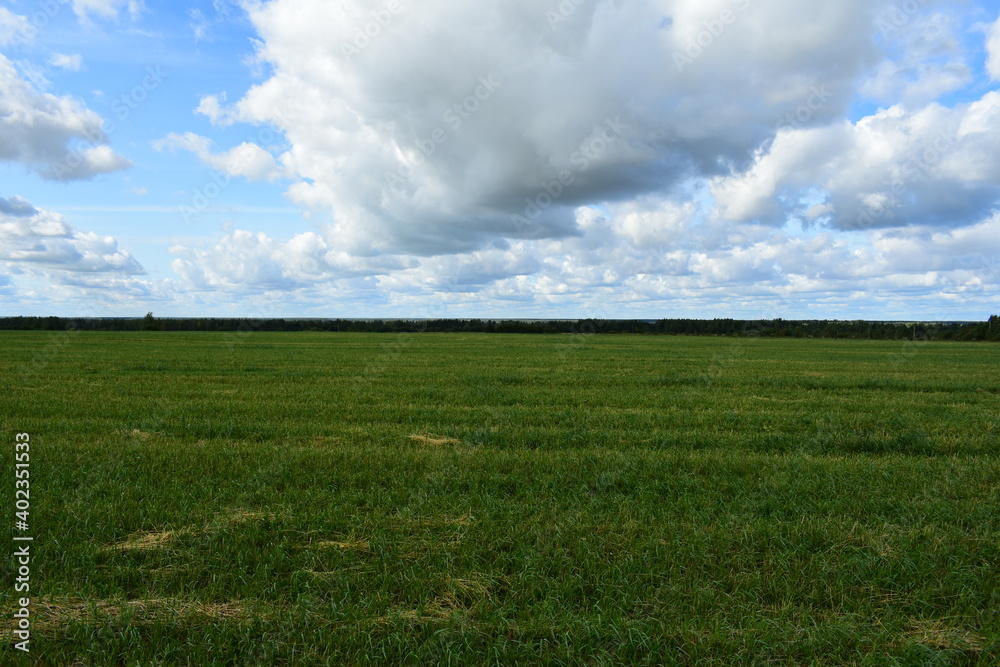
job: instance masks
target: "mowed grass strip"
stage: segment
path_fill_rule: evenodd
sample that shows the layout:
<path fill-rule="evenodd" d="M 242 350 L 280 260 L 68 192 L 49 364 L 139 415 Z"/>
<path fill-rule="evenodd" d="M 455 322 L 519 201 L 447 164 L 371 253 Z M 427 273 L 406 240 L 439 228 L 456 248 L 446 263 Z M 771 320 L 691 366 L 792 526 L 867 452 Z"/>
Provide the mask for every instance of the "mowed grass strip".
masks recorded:
<path fill-rule="evenodd" d="M 598 662 L 613 664 L 996 664 L 998 656 L 997 577 L 1000 552 L 995 351 L 988 345 L 928 344 L 912 348 L 884 342 L 549 336 L 253 335 L 234 344 L 222 335 L 76 335 L 37 373 L 22 376 L 20 362 L 45 346 L 45 335 L 3 333 L 0 368 L 6 380 L 4 431 L 32 433 L 34 584 L 40 588 L 35 658 L 52 664 L 113 662 L 283 664 Z"/>

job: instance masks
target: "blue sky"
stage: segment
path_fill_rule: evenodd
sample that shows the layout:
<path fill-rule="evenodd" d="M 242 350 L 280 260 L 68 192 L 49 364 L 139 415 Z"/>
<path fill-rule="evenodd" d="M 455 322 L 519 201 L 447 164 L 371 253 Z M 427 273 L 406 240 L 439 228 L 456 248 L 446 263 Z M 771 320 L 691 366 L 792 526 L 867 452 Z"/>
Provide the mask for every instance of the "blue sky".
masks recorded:
<path fill-rule="evenodd" d="M 443 317 L 746 317 L 980 320 L 1000 310 L 1000 18 L 995 3 L 847 0 L 834 5 L 787 0 L 522 1 L 396 0 L 144 3 L 139 0 L 19 0 L 0 3 L 0 315 L 198 316 Z"/>

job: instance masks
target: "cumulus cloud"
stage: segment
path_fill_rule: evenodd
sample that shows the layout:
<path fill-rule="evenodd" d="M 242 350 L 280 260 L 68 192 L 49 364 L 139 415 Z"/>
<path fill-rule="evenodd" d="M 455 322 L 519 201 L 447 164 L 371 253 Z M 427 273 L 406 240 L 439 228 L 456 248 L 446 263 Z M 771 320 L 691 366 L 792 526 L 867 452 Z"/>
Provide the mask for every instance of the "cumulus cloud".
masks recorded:
<path fill-rule="evenodd" d="M 892 302 L 900 315 L 934 303 L 982 304 L 1000 289 L 1000 215 L 959 230 L 937 230 L 928 227 L 870 230 L 861 238 L 849 239 L 828 231 L 816 230 L 808 234 L 792 234 L 785 230 L 740 224 L 716 227 L 709 221 L 690 219 L 672 234 L 679 239 L 666 245 L 633 242 L 626 221 L 633 216 L 657 215 L 664 203 L 651 201 L 640 207 L 633 203 L 600 211 L 581 212 L 581 225 L 589 229 L 586 238 L 540 241 L 522 250 L 538 258 L 544 268 L 527 277 L 497 281 L 483 292 L 527 295 L 530 300 L 590 305 L 595 315 L 613 317 L 631 304 L 676 314 L 679 310 L 695 316 L 720 316 L 751 312 L 770 317 L 828 317 L 835 304 L 839 308 L 863 295 L 850 309 L 879 319 L 888 316 L 877 307 Z M 948 319 L 942 311 L 931 312 L 929 306 L 925 312 L 937 319 Z M 591 234 L 601 239 L 597 244 L 586 241 Z"/>
<path fill-rule="evenodd" d="M 242 176 L 251 181 L 274 181 L 283 176 L 284 170 L 277 162 L 273 155 L 256 144 L 245 142 L 228 151 L 215 153 L 211 149 L 213 142 L 206 137 L 192 133 L 179 134 L 171 133 L 162 139 L 153 142 L 153 146 L 158 150 L 172 150 L 181 149 L 195 153 L 203 162 L 214 169 L 225 172 L 231 176 Z"/>
<path fill-rule="evenodd" d="M 433 317 L 482 315 L 509 316 L 512 305 L 520 315 L 617 317 L 650 315 L 650 309 L 663 316 L 829 317 L 848 312 L 876 318 L 911 317 L 916 310 L 933 319 L 949 319 L 941 303 L 975 308 L 1000 292 L 1000 214 L 965 228 L 953 230 L 917 227 L 868 230 L 862 238 L 849 239 L 824 229 L 801 235 L 757 224 L 718 224 L 691 211 L 689 203 L 652 199 L 577 209 L 577 223 L 584 234 L 560 239 L 521 240 L 468 252 L 422 257 L 384 255 L 361 257 L 343 252 L 319 233 L 307 232 L 282 241 L 245 230 L 234 231 L 213 244 L 177 246 L 171 250 L 181 291 L 224 294 L 229 301 L 256 295 L 294 292 L 297 309 L 329 299 L 378 307 L 381 315 Z"/>
<path fill-rule="evenodd" d="M 0 197 L 0 215 L 11 217 L 30 217 L 38 215 L 40 213 L 26 200 L 16 195 L 9 198 L 4 198 Z"/>
<path fill-rule="evenodd" d="M 19 76 L 12 62 L 0 53 L 0 160 L 17 162 L 40 174 L 43 178 L 62 181 L 88 179 L 100 174 L 125 169 L 130 165 L 128 160 L 114 152 L 107 144 L 102 118 L 73 99 L 40 92 Z"/>
<path fill-rule="evenodd" d="M 59 213 L 38 210 L 25 200 L 17 196 L 9 198 L 0 198 L 0 270 L 8 274 L 41 276 L 52 282 L 67 284 L 84 279 L 93 281 L 97 275 L 136 276 L 144 273 L 142 266 L 126 251 L 122 250 L 114 238 L 76 229 L 67 223 Z M 85 273 L 91 278 L 80 278 Z"/>
<path fill-rule="evenodd" d="M 999 292 L 1000 94 L 972 87 L 968 22 L 944 3 L 925 3 L 904 14 L 893 0 L 810 3 L 793 0 L 594 0 L 585 3 L 431 0 L 420 4 L 305 0 L 242 3 L 260 38 L 255 44 L 262 81 L 233 101 L 221 91 L 201 97 L 194 111 L 219 129 L 246 122 L 279 130 L 284 142 L 265 139 L 222 145 L 196 133 L 174 132 L 153 143 L 158 150 L 189 151 L 210 168 L 258 182 L 285 182 L 288 198 L 312 214 L 313 226 L 281 238 L 229 224 L 219 239 L 182 240 L 172 249 L 176 299 L 205 308 L 273 294 L 291 294 L 287 314 L 300 314 L 312 304 L 366 304 L 370 314 L 412 316 L 522 315 L 831 317 L 845 312 L 873 317 L 931 315 L 931 304 L 964 304 L 967 313 Z M 113 169 L 116 156 L 102 141 L 86 154 L 91 169 Z M 13 197 L 0 207 L 7 221 L 44 215 Z M 988 70 L 1000 80 L 1000 23 L 990 28 Z M 191 13 L 192 28 L 204 38 L 205 15 Z M 118 15 L 127 3 L 89 0 Z"/>
<path fill-rule="evenodd" d="M 108 145 L 100 145 L 92 147 L 70 149 L 63 161 L 44 168 L 39 171 L 41 175 L 52 180 L 78 180 L 92 177 L 99 174 L 123 170 L 131 166 L 131 162 L 122 156 L 116 153 Z"/>
<path fill-rule="evenodd" d="M 299 177 L 287 194 L 303 207 L 332 210 L 338 241 L 357 253 L 371 249 L 428 254 L 474 250 L 499 239 L 561 238 L 579 234 L 574 211 L 580 204 L 623 200 L 672 188 L 694 176 L 721 173 L 769 139 L 779 120 L 805 102 L 820 83 L 830 91 L 809 122 L 818 125 L 840 116 L 850 102 L 855 78 L 876 58 L 871 38 L 872 3 L 859 0 L 818 4 L 650 0 L 639 3 L 596 1 L 569 10 L 531 3 L 497 0 L 479 3 L 439 0 L 417 11 L 405 5 L 379 15 L 370 3 L 352 0 L 331 11 L 327 2 L 278 0 L 249 6 L 250 17 L 261 36 L 258 58 L 272 66 L 273 76 L 250 91 L 230 109 L 233 119 L 278 125 L 292 147 L 281 159 Z M 198 109 L 215 120 L 226 117 L 218 99 L 206 98 Z"/>
<path fill-rule="evenodd" d="M 846 121 L 819 128 L 786 128 L 779 132 L 768 151 L 760 154 L 752 166 L 744 172 L 714 179 L 712 186 L 720 216 L 733 221 L 756 220 L 780 226 L 793 217 L 807 223 L 820 221 L 842 230 L 913 225 L 960 226 L 971 224 L 989 215 L 1000 199 L 1000 94 L 991 92 L 974 102 L 948 108 L 934 103 L 912 112 L 897 104 L 853 123 Z"/>
<path fill-rule="evenodd" d="M 998 194 L 989 179 L 995 168 L 989 149 L 1000 134 L 1000 124 L 982 108 L 991 98 L 947 109 L 934 101 L 969 82 L 957 16 L 944 10 L 895 17 L 890 30 L 876 30 L 897 7 L 888 2 L 826 3 L 664 0 L 624 3 L 607 0 L 555 8 L 505 0 L 472 3 L 438 0 L 416 14 L 403 4 L 377 11 L 359 0 L 347 0 L 334 14 L 320 1 L 273 0 L 248 6 L 249 15 L 261 36 L 257 58 L 272 66 L 273 75 L 228 107 L 223 96 L 204 96 L 196 110 L 220 126 L 243 121 L 278 125 L 292 147 L 277 159 L 295 179 L 286 194 L 303 208 L 331 211 L 335 242 L 352 253 L 383 252 L 425 255 L 471 251 L 501 240 L 565 238 L 581 234 L 577 207 L 667 196 L 696 182 L 708 183 L 722 219 L 780 225 L 791 219 L 849 229 L 915 224 L 968 225 L 990 212 Z M 251 167 L 227 171 L 259 179 L 276 174 L 271 155 L 249 143 L 217 155 L 192 146 L 212 166 L 232 157 Z M 872 100 L 896 103 L 853 124 L 845 118 L 857 91 Z M 661 235 L 670 211 L 648 220 L 629 218 L 633 238 Z M 979 118 L 979 137 L 957 136 L 966 115 Z M 466 27 L 457 39 L 454 25 Z"/>
<path fill-rule="evenodd" d="M 255 293 L 276 290 L 294 290 L 332 280 L 350 277 L 368 276 L 403 268 L 406 262 L 398 258 L 388 257 L 357 258 L 331 247 L 322 235 L 312 232 L 300 234 L 284 242 L 273 239 L 265 234 L 235 229 L 211 246 L 192 246 L 178 245 L 171 248 L 170 252 L 179 257 L 172 262 L 172 268 L 191 289 Z"/>
<path fill-rule="evenodd" d="M 218 95 L 208 95 L 201 98 L 198 106 L 195 110 L 196 113 L 206 116 L 213 125 L 222 126 L 227 126 L 233 124 L 232 112 L 222 106 L 226 100 L 226 95 L 223 93 Z"/>

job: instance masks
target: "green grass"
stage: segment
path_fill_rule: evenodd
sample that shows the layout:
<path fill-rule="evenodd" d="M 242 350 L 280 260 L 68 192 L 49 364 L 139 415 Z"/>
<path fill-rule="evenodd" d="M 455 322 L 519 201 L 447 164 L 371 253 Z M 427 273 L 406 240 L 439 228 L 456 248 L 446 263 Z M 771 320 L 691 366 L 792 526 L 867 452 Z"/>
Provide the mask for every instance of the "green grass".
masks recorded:
<path fill-rule="evenodd" d="M 0 396 L 9 474 L 13 477 L 13 434 L 27 431 L 32 436 L 33 648 L 25 664 L 339 664 L 993 665 L 1000 662 L 1000 457 L 1000 378 L 996 346 L 982 344 L 610 336 L 75 333 L 54 339 L 43 333 L 0 332 Z M 13 559 L 5 558 L 1 594 L 7 620 L 13 608 Z"/>

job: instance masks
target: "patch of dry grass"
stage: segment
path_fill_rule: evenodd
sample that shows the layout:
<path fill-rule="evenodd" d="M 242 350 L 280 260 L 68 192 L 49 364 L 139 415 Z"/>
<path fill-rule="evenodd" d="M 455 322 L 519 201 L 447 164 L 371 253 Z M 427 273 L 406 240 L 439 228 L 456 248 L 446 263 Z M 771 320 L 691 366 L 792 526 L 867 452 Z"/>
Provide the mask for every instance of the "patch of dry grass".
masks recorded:
<path fill-rule="evenodd" d="M 183 536 L 193 534 L 193 530 L 188 528 L 178 530 L 154 531 L 138 533 L 121 542 L 106 548 L 110 551 L 144 551 L 166 549 L 177 539 Z"/>
<path fill-rule="evenodd" d="M 986 639 L 975 631 L 954 627 L 948 624 L 946 620 L 927 620 L 914 622 L 911 629 L 907 634 L 908 638 L 931 649 L 941 651 L 959 651 L 969 653 L 978 653 L 984 650 L 986 643 Z"/>
<path fill-rule="evenodd" d="M 342 550 L 348 550 L 369 551 L 369 541 L 364 539 L 358 540 L 334 541 L 321 541 L 312 543 L 312 546 L 322 549 L 332 548 Z"/>
<path fill-rule="evenodd" d="M 202 527 L 190 526 L 177 529 L 158 531 L 145 531 L 137 533 L 120 542 L 105 548 L 108 552 L 136 552 L 168 549 L 179 539 L 189 536 L 198 535 L 209 535 L 229 526 L 240 525 L 256 521 L 274 521 L 278 516 L 273 512 L 269 512 L 241 509 L 226 509 L 219 513 L 212 522 Z"/>
<path fill-rule="evenodd" d="M 446 436 L 440 436 L 432 434 L 414 434 L 410 436 L 410 440 L 416 443 L 431 446 L 458 445 L 462 444 L 462 441 L 458 439 Z"/>
<path fill-rule="evenodd" d="M 258 604 L 251 605 L 242 602 L 210 603 L 172 598 L 137 600 L 124 600 L 106 599 L 90 600 L 56 597 L 43 597 L 32 600 L 33 631 L 42 635 L 49 635 L 73 623 L 100 624 L 119 619 L 125 615 L 135 622 L 148 624 L 165 622 L 195 624 L 223 621 L 244 622 L 273 616 L 273 611 Z M 0 630 L 0 641 L 12 641 L 14 637 L 12 629 L 4 628 Z M 9 617 L 12 611 L 5 610 L 4 615 Z"/>

